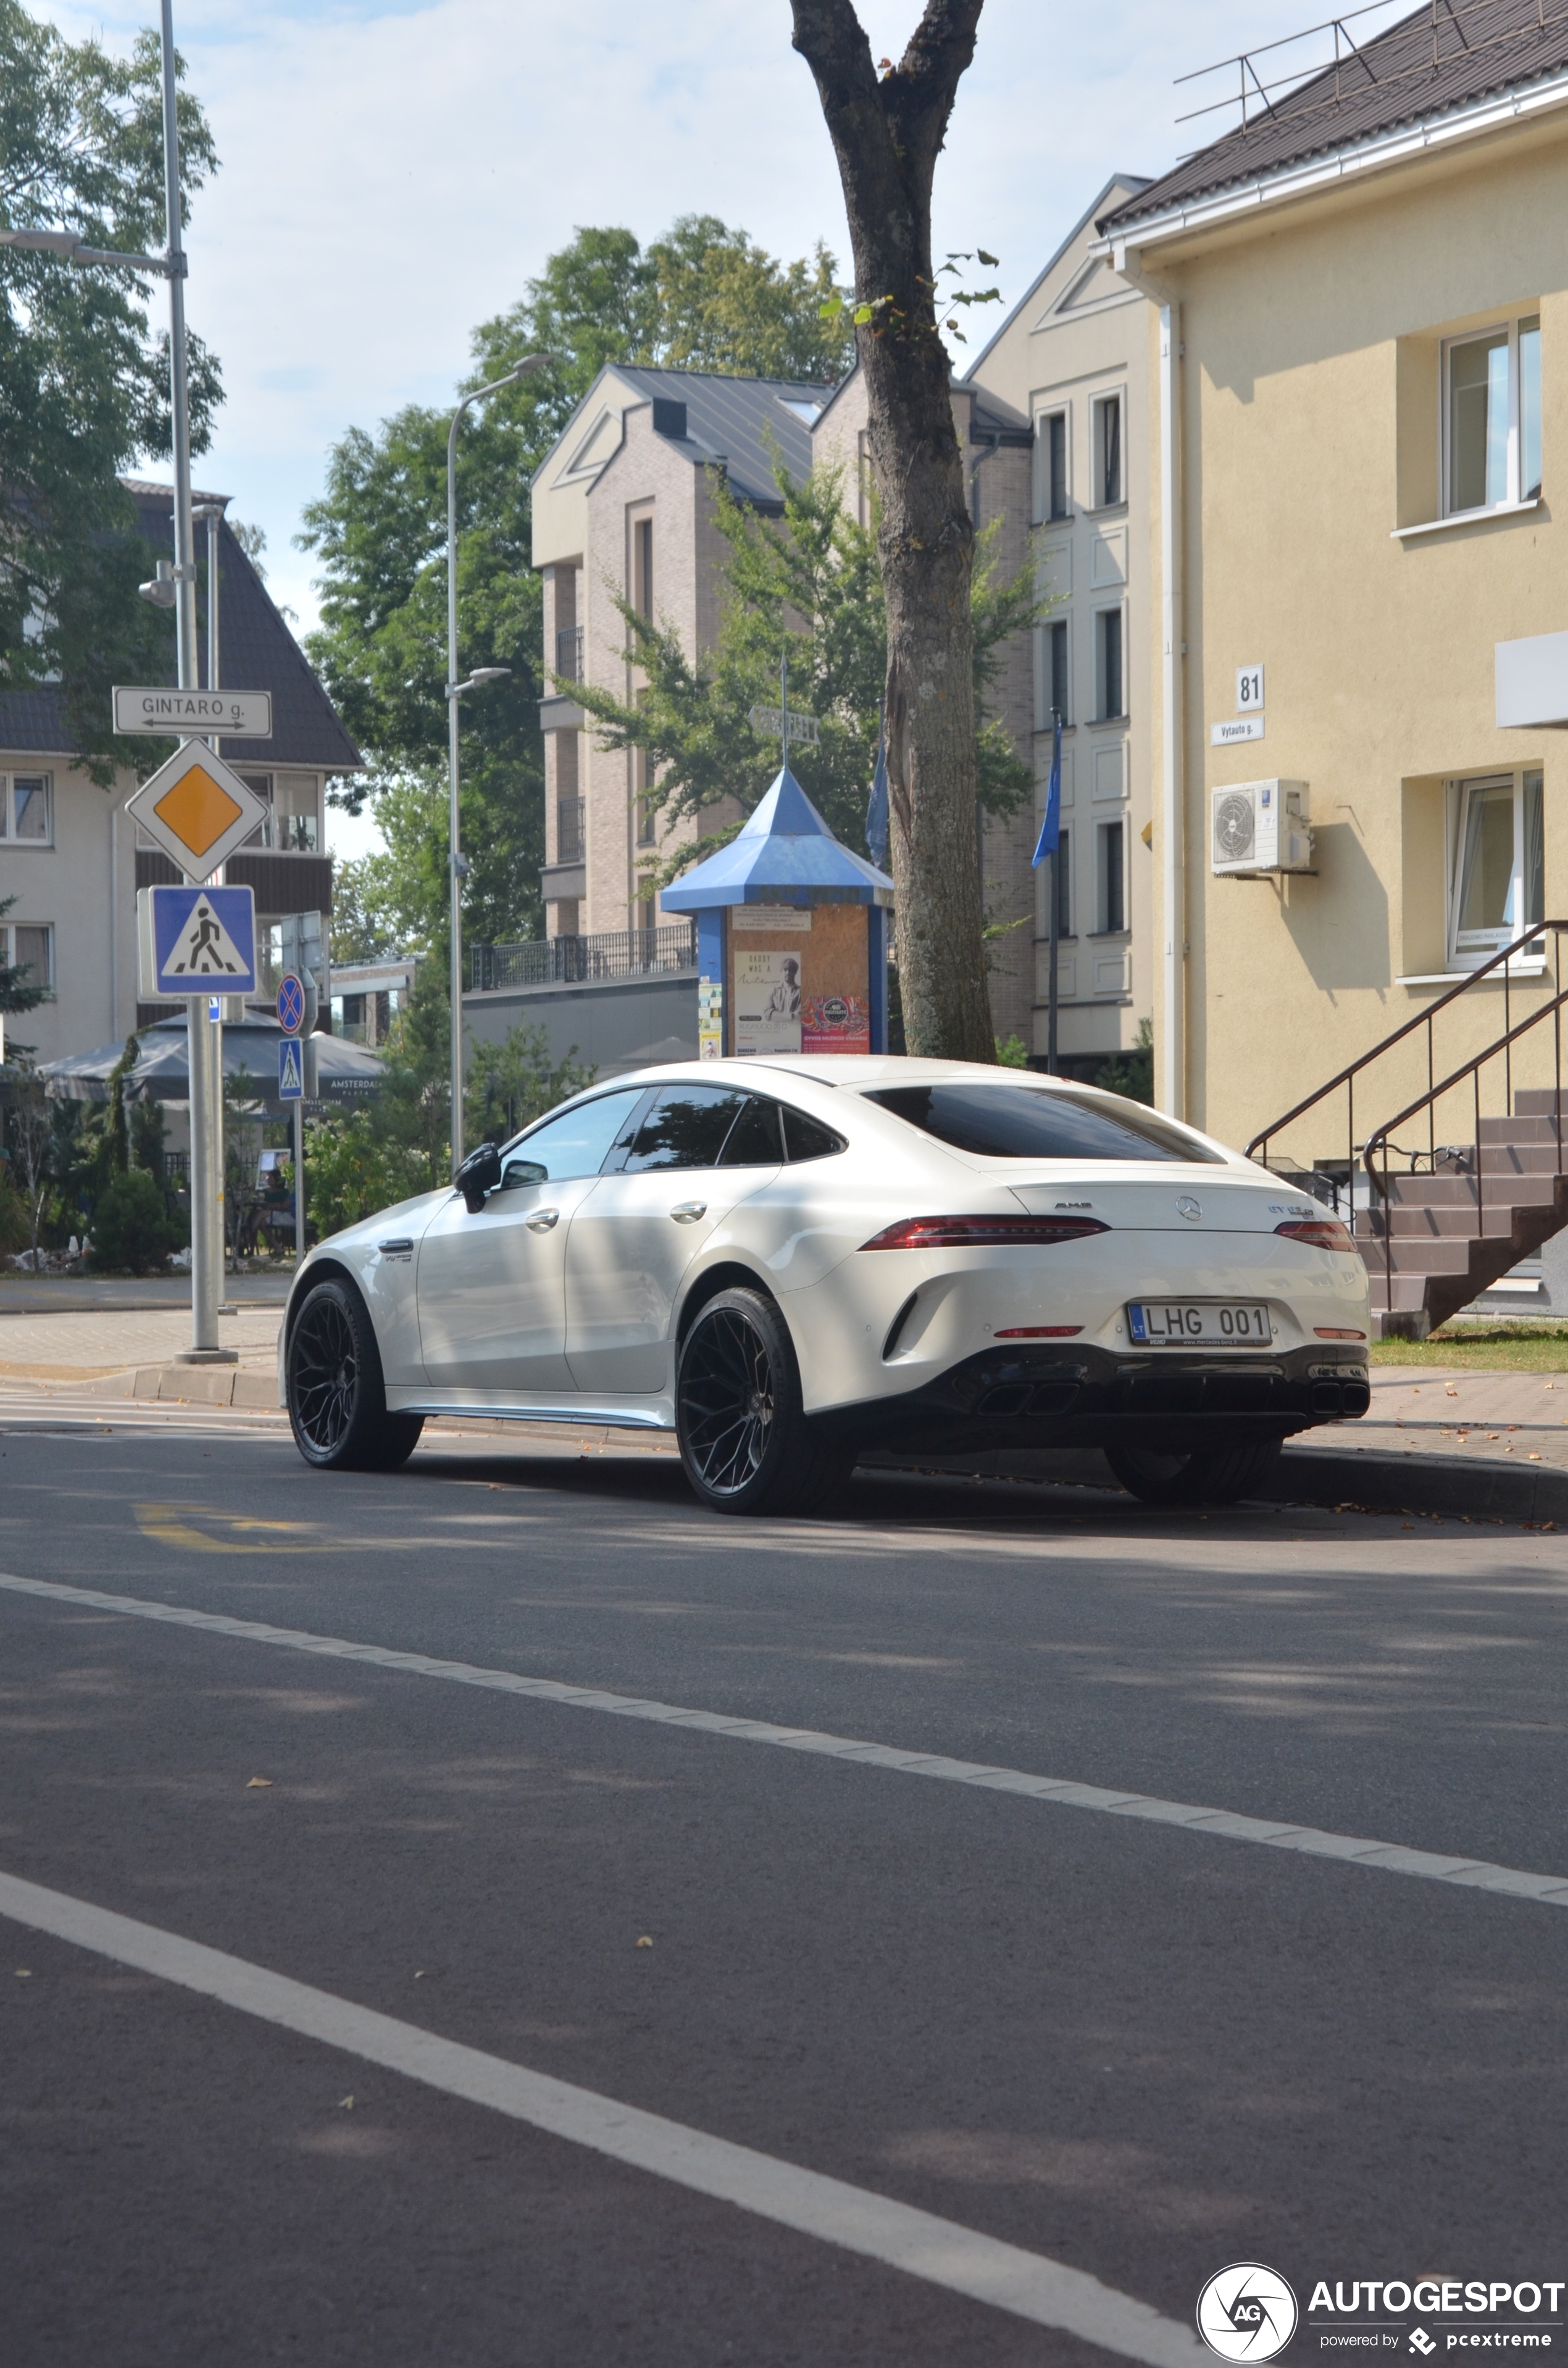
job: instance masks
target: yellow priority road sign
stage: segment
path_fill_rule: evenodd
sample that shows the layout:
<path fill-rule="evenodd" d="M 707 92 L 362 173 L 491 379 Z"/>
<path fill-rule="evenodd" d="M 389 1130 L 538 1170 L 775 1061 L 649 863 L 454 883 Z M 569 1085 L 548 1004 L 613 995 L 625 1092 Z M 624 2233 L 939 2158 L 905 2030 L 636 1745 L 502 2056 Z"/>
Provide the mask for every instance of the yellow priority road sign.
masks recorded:
<path fill-rule="evenodd" d="M 192 881 L 205 882 L 247 840 L 267 816 L 267 804 L 201 741 L 188 741 L 128 800 L 127 812 Z"/>

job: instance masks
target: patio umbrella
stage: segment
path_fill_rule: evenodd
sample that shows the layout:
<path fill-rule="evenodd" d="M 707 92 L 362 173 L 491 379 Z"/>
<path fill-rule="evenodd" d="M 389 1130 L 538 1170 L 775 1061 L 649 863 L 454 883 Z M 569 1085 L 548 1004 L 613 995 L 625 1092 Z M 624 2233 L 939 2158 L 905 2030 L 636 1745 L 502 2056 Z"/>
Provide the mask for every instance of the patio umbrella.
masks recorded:
<path fill-rule="evenodd" d="M 183 1018 L 160 1020 L 139 1033 L 141 1053 L 126 1081 L 127 1099 L 185 1102 L 189 1099 L 187 1024 Z M 278 1109 L 276 1093 L 281 1030 L 275 1020 L 256 1015 L 239 1024 L 225 1024 L 222 1030 L 223 1070 L 227 1080 L 246 1076 L 256 1081 L 257 1100 Z M 382 1059 L 365 1047 L 338 1037 L 320 1033 L 314 1038 L 322 1100 L 342 1104 L 362 1101 L 378 1092 L 386 1074 Z M 108 1099 L 108 1077 L 125 1050 L 121 1042 L 40 1065 L 52 1098 L 102 1102 Z"/>

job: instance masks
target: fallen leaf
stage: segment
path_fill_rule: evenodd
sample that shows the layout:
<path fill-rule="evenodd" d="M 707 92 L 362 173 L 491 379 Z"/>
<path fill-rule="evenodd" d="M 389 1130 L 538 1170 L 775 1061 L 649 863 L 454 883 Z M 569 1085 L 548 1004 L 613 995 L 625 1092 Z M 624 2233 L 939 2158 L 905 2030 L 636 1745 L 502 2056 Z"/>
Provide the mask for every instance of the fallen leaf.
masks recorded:
<path fill-rule="evenodd" d="M 424 1969 L 417 1969 L 415 1974 L 414 1978 L 417 1979 L 425 1977 Z"/>
<path fill-rule="evenodd" d="M 1402 1529 L 1409 1531 L 1414 1529 L 1414 1523 L 1406 1521 L 1402 1523 Z"/>
<path fill-rule="evenodd" d="M 1458 1396 L 1458 1391 L 1455 1385 L 1449 1384 L 1446 1386 L 1447 1395 Z"/>
<path fill-rule="evenodd" d="M 635 1943 L 636 1949 L 652 1949 L 654 1944 L 652 1936 L 642 1935 L 638 1938 Z"/>
<path fill-rule="evenodd" d="M 1499 1439 L 1500 1434 L 1496 1433 L 1486 1433 L 1487 1440 L 1494 1442 Z"/>
<path fill-rule="evenodd" d="M 339 2109 L 352 2110 L 355 2102 L 354 2095 L 350 2093 L 339 2101 Z"/>
<path fill-rule="evenodd" d="M 1541 1460 L 1540 1454 L 1536 1452 L 1531 1452 L 1527 1460 L 1538 1461 Z"/>
<path fill-rule="evenodd" d="M 15 1972 L 15 1977 L 22 1979 L 32 1978 L 31 1970 L 27 1968 L 17 1968 Z"/>
<path fill-rule="evenodd" d="M 248 1781 L 245 1789 L 263 1789 L 271 1788 L 273 1780 L 257 1777 L 254 1777 Z"/>

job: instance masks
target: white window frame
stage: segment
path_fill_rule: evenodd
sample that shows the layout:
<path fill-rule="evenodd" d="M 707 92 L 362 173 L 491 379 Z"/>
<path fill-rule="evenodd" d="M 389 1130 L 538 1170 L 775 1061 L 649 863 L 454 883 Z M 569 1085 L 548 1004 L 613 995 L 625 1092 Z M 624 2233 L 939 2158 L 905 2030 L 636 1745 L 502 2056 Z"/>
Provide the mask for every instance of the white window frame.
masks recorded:
<path fill-rule="evenodd" d="M 1512 787 L 1514 814 L 1514 854 L 1509 902 L 1516 914 L 1524 914 L 1528 892 L 1525 801 L 1528 783 L 1535 781 L 1543 799 L 1542 767 L 1531 767 L 1463 777 L 1451 780 L 1451 840 L 1447 874 L 1448 906 L 1446 941 L 1449 968 L 1453 974 L 1477 969 L 1532 925 L 1528 918 L 1494 929 L 1468 931 L 1462 943 L 1460 922 L 1470 802 L 1472 792 Z M 1539 969 L 1542 959 L 1532 949 L 1522 951 L 1507 967 Z"/>
<path fill-rule="evenodd" d="M 1509 509 L 1533 506 L 1540 497 L 1540 492 L 1527 494 L 1522 487 L 1522 377 L 1519 357 L 1519 337 L 1522 323 L 1531 322 L 1540 333 L 1540 312 L 1539 306 L 1444 340 L 1440 351 L 1440 517 L 1446 520 L 1484 517 Z M 1463 347 L 1502 335 L 1507 337 L 1509 392 L 1505 495 L 1497 502 L 1460 508 L 1451 507 L 1452 466 L 1451 358 Z"/>
<path fill-rule="evenodd" d="M 42 930 L 45 940 L 45 975 L 41 981 L 35 974 L 29 983 L 33 985 L 42 985 L 52 993 L 55 977 L 55 926 L 48 922 L 9 919 L 0 923 L 0 956 L 8 967 L 15 967 L 18 959 L 17 945 L 17 932 L 22 929 Z"/>
<path fill-rule="evenodd" d="M 1073 661 L 1074 656 L 1072 618 L 1070 613 L 1048 616 L 1040 626 L 1041 659 L 1040 712 L 1040 729 L 1048 734 L 1051 731 L 1054 710 L 1052 702 L 1054 635 L 1059 627 L 1062 631 L 1065 650 L 1064 668 L 1066 705 L 1061 715 L 1063 732 L 1073 728 L 1074 716 Z"/>
<path fill-rule="evenodd" d="M 1127 418 L 1124 391 L 1117 387 L 1093 398 L 1091 408 L 1091 453 L 1094 474 L 1094 507 L 1097 510 L 1119 509 L 1127 502 Z M 1119 490 L 1114 498 L 1103 498 L 1104 450 L 1107 416 L 1114 409 L 1118 418 Z"/>
<path fill-rule="evenodd" d="M 1129 681 L 1129 641 L 1125 600 L 1108 603 L 1094 609 L 1093 648 L 1095 722 L 1106 723 L 1124 723 L 1128 720 Z M 1114 615 L 1119 619 L 1119 635 L 1120 707 L 1113 712 L 1106 704 L 1103 619 Z"/>
<path fill-rule="evenodd" d="M 19 849 L 46 849 L 54 847 L 54 804 L 52 774 L 47 770 L 0 773 L 0 843 Z M 15 789 L 18 780 L 29 783 L 41 783 L 44 791 L 46 828 L 42 837 L 18 836 L 15 808 Z"/>
<path fill-rule="evenodd" d="M 1093 934 L 1099 938 L 1129 935 L 1130 870 L 1127 817 L 1123 814 L 1110 821 L 1096 823 L 1095 845 L 1096 867 L 1095 893 L 1096 928 Z M 1108 917 L 1108 843 L 1113 833 L 1120 837 L 1120 922 L 1113 926 Z"/>
<path fill-rule="evenodd" d="M 1037 524 L 1047 525 L 1059 524 L 1073 516 L 1073 434 L 1071 404 L 1057 404 L 1037 413 L 1036 423 L 1040 473 Z M 1059 513 L 1051 509 L 1051 474 L 1050 424 L 1059 417 L 1062 423 L 1062 479 L 1063 507 Z"/>

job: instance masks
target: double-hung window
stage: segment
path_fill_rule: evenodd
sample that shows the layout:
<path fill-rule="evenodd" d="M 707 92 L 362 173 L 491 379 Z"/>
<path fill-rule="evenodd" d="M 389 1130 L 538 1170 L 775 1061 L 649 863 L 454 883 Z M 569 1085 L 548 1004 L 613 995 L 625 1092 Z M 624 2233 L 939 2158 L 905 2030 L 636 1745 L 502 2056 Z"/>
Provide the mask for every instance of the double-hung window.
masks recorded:
<path fill-rule="evenodd" d="M 1044 629 L 1046 663 L 1045 680 L 1047 721 L 1059 716 L 1064 728 L 1071 723 L 1069 633 L 1068 620 L 1062 618 L 1049 620 Z"/>
<path fill-rule="evenodd" d="M 26 973 L 21 984 L 29 987 L 53 988 L 53 931 L 51 926 L 40 924 L 0 922 L 0 962 Z"/>
<path fill-rule="evenodd" d="M 1542 771 L 1534 768 L 1459 782 L 1450 897 L 1449 958 L 1455 969 L 1476 968 L 1544 918 L 1544 861 Z"/>
<path fill-rule="evenodd" d="M 1042 510 L 1046 521 L 1062 520 L 1069 515 L 1067 413 L 1056 412 L 1042 418 L 1040 424 Z"/>
<path fill-rule="evenodd" d="M 1096 877 L 1098 933 L 1114 934 L 1124 932 L 1127 927 L 1125 866 L 1126 834 L 1124 821 L 1119 820 L 1096 826 Z"/>
<path fill-rule="evenodd" d="M 1094 405 L 1095 502 L 1097 508 L 1118 506 L 1125 499 L 1123 472 L 1122 402 L 1119 393 L 1097 400 Z"/>
<path fill-rule="evenodd" d="M 52 844 L 51 780 L 48 774 L 0 774 L 0 841 L 21 846 L 47 847 Z"/>
<path fill-rule="evenodd" d="M 1120 720 L 1126 714 L 1123 662 L 1123 617 L 1120 606 L 1097 612 L 1095 620 L 1096 634 L 1096 717 L 1101 720 Z"/>
<path fill-rule="evenodd" d="M 1541 395 L 1540 316 L 1532 313 L 1449 342 L 1444 348 L 1444 512 L 1455 516 L 1535 500 L 1541 489 Z"/>

